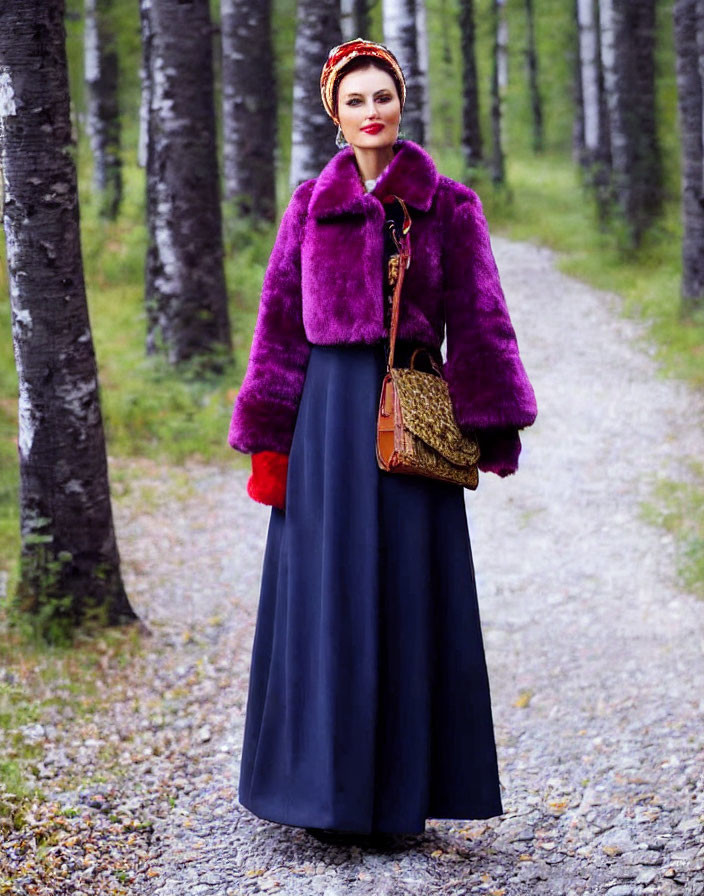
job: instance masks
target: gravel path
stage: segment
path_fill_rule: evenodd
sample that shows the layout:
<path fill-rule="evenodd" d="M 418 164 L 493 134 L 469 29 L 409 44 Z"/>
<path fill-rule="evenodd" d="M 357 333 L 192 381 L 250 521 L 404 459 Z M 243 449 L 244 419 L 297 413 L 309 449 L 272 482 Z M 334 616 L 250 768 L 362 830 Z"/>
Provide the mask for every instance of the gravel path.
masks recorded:
<path fill-rule="evenodd" d="M 467 497 L 492 690 L 506 815 L 488 822 L 429 822 L 425 836 L 402 840 L 392 849 L 323 846 L 303 832 L 259 821 L 236 805 L 236 780 L 259 572 L 268 511 L 245 498 L 245 469 L 187 471 L 191 493 L 133 518 L 125 501 L 119 515 L 121 545 L 133 602 L 155 633 L 155 643 L 177 645 L 182 688 L 176 721 L 184 744 L 180 763 L 153 760 L 169 788 L 171 809 L 156 814 L 149 859 L 130 892 L 147 896 L 230 896 L 271 891 L 284 894 L 464 894 L 586 896 L 643 894 L 701 896 L 704 886 L 704 604 L 677 588 L 675 547 L 669 536 L 643 522 L 640 511 L 658 476 L 687 477 L 687 457 L 704 457 L 704 406 L 685 386 L 659 378 L 637 324 L 619 318 L 617 300 L 557 273 L 551 252 L 496 238 L 494 246 L 527 367 L 535 385 L 540 409 L 539 423 L 525 435 L 521 472 L 507 481 L 485 476 L 478 492 Z"/>

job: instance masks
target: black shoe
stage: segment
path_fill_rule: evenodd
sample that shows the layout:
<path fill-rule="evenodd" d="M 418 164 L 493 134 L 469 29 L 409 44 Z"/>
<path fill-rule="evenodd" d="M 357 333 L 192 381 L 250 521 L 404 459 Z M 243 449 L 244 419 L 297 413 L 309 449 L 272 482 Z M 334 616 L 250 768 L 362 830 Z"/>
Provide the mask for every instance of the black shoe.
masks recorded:
<path fill-rule="evenodd" d="M 404 837 L 386 833 L 376 832 L 368 833 L 315 828 L 309 827 L 305 831 L 320 842 L 330 845 L 345 846 L 357 846 L 363 848 L 371 848 L 383 850 L 406 848 L 402 843 Z"/>

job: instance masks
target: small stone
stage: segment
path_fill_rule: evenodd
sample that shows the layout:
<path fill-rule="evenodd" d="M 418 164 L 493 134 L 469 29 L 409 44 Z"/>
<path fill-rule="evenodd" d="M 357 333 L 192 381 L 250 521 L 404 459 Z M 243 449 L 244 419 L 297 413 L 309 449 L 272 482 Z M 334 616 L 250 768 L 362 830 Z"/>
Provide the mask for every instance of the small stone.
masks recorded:
<path fill-rule="evenodd" d="M 683 819 L 678 825 L 677 830 L 683 832 L 687 832 L 697 830 L 702 828 L 702 821 L 698 818 L 691 818 L 687 819 Z"/>
<path fill-rule="evenodd" d="M 624 829 L 614 829 L 605 833 L 601 839 L 602 848 L 607 855 L 619 855 L 625 852 L 632 851 L 637 847 L 629 832 Z"/>
<path fill-rule="evenodd" d="M 634 896 L 634 891 L 631 885 L 618 885 L 613 887 L 612 887 L 606 891 L 606 896 Z"/>
<path fill-rule="evenodd" d="M 534 833 L 532 828 L 526 827 L 519 831 L 516 835 L 509 838 L 512 842 L 528 842 L 534 840 Z"/>
<path fill-rule="evenodd" d="M 209 742 L 211 739 L 211 728 L 207 725 L 203 725 L 198 732 L 198 737 L 200 742 L 203 743 Z"/>
<path fill-rule="evenodd" d="M 662 854 L 653 850 L 647 850 L 628 853 L 623 855 L 623 861 L 630 865 L 654 866 L 662 864 Z"/>

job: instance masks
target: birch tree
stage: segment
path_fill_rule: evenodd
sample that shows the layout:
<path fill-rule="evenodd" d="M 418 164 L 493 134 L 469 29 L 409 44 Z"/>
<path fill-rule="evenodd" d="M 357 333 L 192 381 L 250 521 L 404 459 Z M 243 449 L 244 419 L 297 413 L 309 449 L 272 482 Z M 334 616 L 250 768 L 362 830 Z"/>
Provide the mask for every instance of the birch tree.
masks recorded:
<path fill-rule="evenodd" d="M 480 119 L 479 90 L 475 51 L 476 37 L 474 0 L 461 0 L 459 7 L 459 21 L 461 41 L 462 65 L 462 148 L 465 161 L 469 168 L 477 166 L 482 160 L 483 152 Z"/>
<path fill-rule="evenodd" d="M 0 160 L 4 178 L 3 220 L 6 239 L 13 339 L 19 386 L 19 435 L 21 549 L 18 606 L 33 615 L 40 630 L 48 637 L 64 636 L 88 614 L 100 614 L 107 623 L 122 623 L 136 618 L 123 588 L 113 524 L 97 373 L 86 300 L 80 242 L 76 175 L 72 152 L 64 26 L 64 0 L 16 0 L 0 7 Z"/>
<path fill-rule="evenodd" d="M 533 150 L 540 153 L 544 147 L 544 136 L 542 102 L 539 88 L 538 59 L 535 36 L 535 21 L 533 5 L 533 0 L 525 0 L 527 29 L 527 40 L 525 53 L 531 109 L 533 140 Z"/>
<path fill-rule="evenodd" d="M 370 30 L 370 19 L 369 0 L 341 0 L 341 22 L 342 40 L 345 41 L 360 37 L 368 39 Z"/>
<path fill-rule="evenodd" d="M 502 76 L 504 52 L 503 36 L 504 32 L 503 25 L 504 0 L 492 0 L 492 22 L 493 38 L 491 88 L 491 123 L 492 141 L 491 174 L 493 183 L 499 185 L 505 183 L 505 160 L 503 147 L 502 124 Z"/>
<path fill-rule="evenodd" d="M 594 0 L 576 0 L 579 56 L 579 80 L 581 99 L 581 110 L 583 126 L 583 144 L 584 156 L 583 163 L 589 164 L 596 157 L 603 138 L 600 115 L 600 96 L 599 79 L 600 57 L 599 37 L 595 14 Z"/>
<path fill-rule="evenodd" d="M 150 353 L 163 348 L 172 364 L 196 359 L 216 366 L 230 350 L 230 330 L 224 273 L 222 231 L 215 127 L 211 22 L 208 0 L 140 0 L 142 33 L 147 140 L 147 214 L 149 238 L 146 267 L 147 348 Z"/>
<path fill-rule="evenodd" d="M 418 63 L 420 84 L 422 85 L 421 94 L 424 139 L 428 141 L 431 131 L 430 101 L 428 81 L 429 63 L 429 49 L 427 29 L 427 23 L 426 4 L 425 0 L 416 0 L 416 28 L 418 52 Z"/>
<path fill-rule="evenodd" d="M 114 27 L 111 17 L 113 0 L 85 0 L 85 28 L 84 33 L 85 79 L 88 102 L 87 117 L 87 127 L 93 158 L 93 180 L 95 188 L 101 196 L 101 213 L 109 219 L 117 216 L 122 196 L 122 178 L 120 141 L 121 133 L 118 81 L 119 77 L 119 66 Z"/>
<path fill-rule="evenodd" d="M 662 167 L 656 130 L 654 49 L 655 43 L 655 0 L 639 0 L 638 4 L 624 0 L 599 0 L 602 57 L 609 119 L 613 186 L 627 229 L 629 242 L 633 245 L 639 244 L 646 229 L 658 214 L 662 203 Z"/>
<path fill-rule="evenodd" d="M 293 97 L 292 142 L 290 181 L 292 189 L 307 179 L 317 176 L 335 152 L 335 132 L 321 102 L 319 84 L 322 67 L 331 48 L 341 43 L 340 0 L 298 0 Z"/>
<path fill-rule="evenodd" d="M 704 308 L 704 155 L 703 151 L 704 127 L 703 103 L 704 99 L 704 0 L 674 0 L 674 25 L 676 52 L 678 107 L 681 138 L 682 170 L 681 178 L 683 227 L 681 295 L 683 312 L 687 316 L 696 310 Z"/>
<path fill-rule="evenodd" d="M 498 0 L 496 11 L 497 13 L 497 19 L 495 36 L 496 40 L 495 57 L 497 62 L 498 80 L 498 84 L 500 91 L 504 94 L 508 87 L 509 76 L 508 53 L 508 43 L 509 39 L 508 26 L 508 21 L 506 15 L 505 0 Z"/>
<path fill-rule="evenodd" d="M 271 0 L 221 0 L 221 20 L 223 71 L 223 128 L 225 193 L 227 198 L 235 200 L 241 215 L 263 220 L 274 220 L 276 211 L 276 194 L 275 160 L 277 100 L 271 30 Z"/>
<path fill-rule="evenodd" d="M 401 126 L 402 132 L 410 139 L 420 144 L 425 143 L 426 129 L 427 82 L 423 72 L 423 52 L 421 41 L 427 38 L 419 36 L 418 21 L 423 21 L 423 11 L 419 11 L 425 0 L 383 0 L 382 11 L 384 42 L 397 58 L 406 78 L 407 94 Z"/>
<path fill-rule="evenodd" d="M 577 148 L 577 160 L 584 172 L 587 184 L 594 190 L 600 221 L 605 222 L 613 198 L 611 187 L 611 163 L 610 130 L 602 70 L 600 31 L 597 17 L 598 7 L 594 0 L 576 0 L 576 9 L 578 44 L 577 91 L 581 121 L 581 139 Z"/>

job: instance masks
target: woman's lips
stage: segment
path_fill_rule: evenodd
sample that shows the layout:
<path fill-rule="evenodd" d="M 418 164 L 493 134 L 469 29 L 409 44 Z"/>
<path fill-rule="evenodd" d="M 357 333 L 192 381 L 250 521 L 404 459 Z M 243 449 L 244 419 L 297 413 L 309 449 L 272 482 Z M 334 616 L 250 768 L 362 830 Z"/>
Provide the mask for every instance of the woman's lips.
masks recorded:
<path fill-rule="evenodd" d="M 384 125 L 382 124 L 371 124 L 373 125 L 366 126 L 361 128 L 362 131 L 369 134 L 377 134 L 383 129 Z"/>

